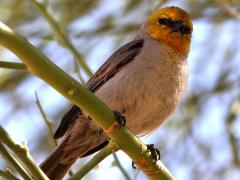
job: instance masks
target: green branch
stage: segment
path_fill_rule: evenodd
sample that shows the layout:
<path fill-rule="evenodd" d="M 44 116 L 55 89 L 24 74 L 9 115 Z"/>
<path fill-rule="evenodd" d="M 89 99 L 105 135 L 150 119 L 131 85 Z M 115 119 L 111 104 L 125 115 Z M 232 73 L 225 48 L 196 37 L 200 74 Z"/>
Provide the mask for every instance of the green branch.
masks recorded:
<path fill-rule="evenodd" d="M 34 179 L 45 180 L 49 179 L 46 176 L 39 167 L 34 161 L 29 152 L 26 146 L 23 147 L 18 144 L 16 144 L 3 128 L 0 125 L 0 142 L 1 142 L 6 145 L 9 149 L 11 149 L 16 156 L 24 165 L 27 170 L 31 175 Z"/>
<path fill-rule="evenodd" d="M 22 70 L 27 71 L 27 66 L 26 65 L 22 63 L 8 62 L 4 61 L 0 61 L 0 68 L 5 68 L 17 70 Z"/>
<path fill-rule="evenodd" d="M 84 58 L 78 51 L 70 41 L 65 31 L 57 21 L 54 17 L 52 13 L 51 14 L 50 9 L 43 4 L 41 3 L 37 0 L 31 0 L 32 2 L 39 11 L 48 22 L 49 24 L 52 28 L 57 37 L 64 46 L 68 48 L 78 61 L 78 62 L 89 77 L 90 77 L 94 74 L 92 72 L 86 63 L 85 64 Z"/>
<path fill-rule="evenodd" d="M 114 151 L 113 155 L 116 165 L 122 173 L 125 179 L 126 180 L 131 180 L 131 179 L 128 174 L 123 167 L 118 158 L 118 157 Z"/>
<path fill-rule="evenodd" d="M 109 143 L 107 146 L 102 149 L 89 161 L 79 170 L 67 180 L 78 180 L 83 178 L 83 176 L 85 176 L 88 172 L 94 168 L 104 159 L 111 154 L 112 154 L 113 150 L 117 150 L 117 146 L 112 143 Z"/>
<path fill-rule="evenodd" d="M 9 153 L 5 146 L 1 143 L 0 144 L 0 153 L 5 160 L 9 162 L 22 177 L 26 180 L 30 180 L 32 179 L 31 177 L 22 166 L 15 158 L 14 156 Z"/>
<path fill-rule="evenodd" d="M 4 179 L 11 180 L 20 180 L 20 179 L 16 177 L 12 174 L 10 170 L 6 169 L 8 170 L 2 171 L 4 170 L 0 170 L 0 176 L 4 178 Z"/>
<path fill-rule="evenodd" d="M 138 164 L 140 169 L 145 172 L 146 175 L 148 175 L 149 179 L 174 179 L 170 173 L 166 168 L 160 161 L 156 162 L 151 158 L 151 153 L 147 149 L 146 145 L 135 136 L 125 127 L 117 128 L 110 132 L 106 132 L 106 130 L 113 126 L 116 122 L 115 117 L 112 111 L 98 98 L 73 78 L 69 76 L 62 70 L 54 64 L 44 55 L 24 38 L 14 32 L 8 27 L 2 23 L 0 23 L 0 43 L 18 56 L 27 66 L 29 71 L 43 80 L 54 88 L 60 93 L 68 99 L 78 106 L 88 115 L 98 123 L 105 131 L 114 143 L 116 143 L 120 148 L 122 150 L 130 156 L 135 163 Z"/>

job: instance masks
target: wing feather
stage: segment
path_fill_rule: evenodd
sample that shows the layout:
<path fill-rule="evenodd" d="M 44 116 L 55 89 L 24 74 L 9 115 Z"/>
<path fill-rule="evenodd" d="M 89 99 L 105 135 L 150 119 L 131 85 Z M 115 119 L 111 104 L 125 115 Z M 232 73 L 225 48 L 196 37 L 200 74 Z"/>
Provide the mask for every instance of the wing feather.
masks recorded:
<path fill-rule="evenodd" d="M 95 92 L 103 84 L 117 74 L 118 71 L 128 63 L 134 60 L 134 59 L 140 52 L 142 48 L 144 43 L 144 39 L 137 39 L 139 40 L 134 40 L 118 49 L 113 55 L 109 57 L 107 61 L 106 61 L 86 84 L 86 86 L 91 92 Z M 67 111 L 66 111 L 56 132 L 54 136 L 54 138 L 59 138 L 63 136 L 70 126 L 70 124 L 73 124 L 76 119 L 81 113 L 81 109 L 75 105 L 73 103 Z"/>

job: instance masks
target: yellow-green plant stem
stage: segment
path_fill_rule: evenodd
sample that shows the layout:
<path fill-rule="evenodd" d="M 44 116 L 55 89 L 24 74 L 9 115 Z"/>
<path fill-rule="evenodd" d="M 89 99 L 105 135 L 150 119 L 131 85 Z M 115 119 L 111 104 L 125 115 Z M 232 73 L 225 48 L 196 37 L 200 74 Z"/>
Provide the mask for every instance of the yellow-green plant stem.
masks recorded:
<path fill-rule="evenodd" d="M 11 156 L 11 154 L 1 142 L 0 144 L 0 153 L 5 160 L 10 163 L 21 176 L 22 177 L 26 180 L 30 180 L 32 179 L 31 177 L 22 166 L 15 158 L 12 154 Z M 5 173 L 7 173 L 6 171 Z"/>
<path fill-rule="evenodd" d="M 78 82 L 74 79 L 69 76 L 62 70 L 54 64 L 44 55 L 24 38 L 14 32 L 8 27 L 2 23 L 0 23 L 0 43 L 14 53 L 27 65 L 27 69 L 32 73 L 40 78 L 46 82 L 54 88 L 60 93 L 82 109 L 82 110 L 100 125 L 104 130 L 109 129 L 112 125 L 116 123 L 115 117 L 112 111 L 98 98 Z M 135 136 L 125 127 L 123 127 L 114 129 L 112 132 L 107 132 L 112 141 L 118 145 L 121 150 L 122 150 L 130 156 L 135 163 L 139 162 L 140 167 L 150 179 L 155 179 L 159 180 L 164 179 L 174 179 L 170 173 L 166 168 L 160 161 L 156 162 L 151 158 L 151 153 L 147 149 L 146 145 Z"/>
<path fill-rule="evenodd" d="M 21 180 L 19 179 L 12 174 L 11 173 L 9 170 L 3 171 L 4 170 L 0 170 L 0 176 L 7 180 Z"/>
<path fill-rule="evenodd" d="M 10 149 L 22 163 L 26 169 L 33 179 L 46 180 L 48 180 L 47 176 L 45 175 L 39 167 L 34 161 L 29 152 L 26 146 L 24 147 L 20 146 L 20 145 L 15 143 L 5 130 L 0 125 L 0 142 L 4 144 Z"/>
<path fill-rule="evenodd" d="M 57 36 L 61 43 L 69 49 L 78 61 L 82 68 L 86 73 L 90 78 L 93 74 L 89 67 L 85 62 L 84 58 L 83 57 L 74 46 L 70 41 L 66 33 L 57 20 L 55 20 L 53 16 L 47 7 L 42 3 L 41 3 L 37 0 L 31 0 L 35 6 L 43 16 L 44 17 L 45 17 L 49 24 L 52 28 L 54 32 Z"/>
<path fill-rule="evenodd" d="M 109 143 L 108 145 L 101 150 L 79 170 L 67 180 L 78 180 L 82 178 L 91 170 L 96 167 L 99 163 L 113 152 L 113 148 L 115 150 L 117 150 L 112 143 Z"/>
<path fill-rule="evenodd" d="M 6 68 L 16 70 L 22 70 L 26 71 L 27 69 L 26 65 L 22 63 L 20 63 L 12 62 L 0 61 L 0 68 Z"/>

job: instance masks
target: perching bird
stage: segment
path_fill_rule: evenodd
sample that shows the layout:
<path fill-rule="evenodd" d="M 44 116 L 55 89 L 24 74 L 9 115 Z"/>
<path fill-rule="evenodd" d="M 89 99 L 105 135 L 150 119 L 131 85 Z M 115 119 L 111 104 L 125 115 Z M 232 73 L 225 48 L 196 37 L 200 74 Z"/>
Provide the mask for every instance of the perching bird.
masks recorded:
<path fill-rule="evenodd" d="M 134 134 L 141 135 L 150 133 L 161 125 L 175 109 L 179 102 L 181 96 L 186 85 L 188 73 L 187 59 L 190 45 L 192 30 L 192 23 L 187 13 L 180 8 L 172 6 L 157 10 L 151 15 L 141 27 L 132 41 L 118 49 L 99 69 L 87 83 L 86 87 L 108 105 L 112 110 L 116 110 L 126 117 L 126 125 Z M 50 179 L 62 179 L 68 171 L 73 163 L 80 157 L 84 157 L 97 151 L 107 145 L 108 141 L 108 137 L 100 127 L 92 120 L 84 114 L 78 106 L 72 105 L 63 117 L 60 125 L 55 134 L 55 138 L 65 137 L 63 141 L 56 149 L 40 166 Z"/>

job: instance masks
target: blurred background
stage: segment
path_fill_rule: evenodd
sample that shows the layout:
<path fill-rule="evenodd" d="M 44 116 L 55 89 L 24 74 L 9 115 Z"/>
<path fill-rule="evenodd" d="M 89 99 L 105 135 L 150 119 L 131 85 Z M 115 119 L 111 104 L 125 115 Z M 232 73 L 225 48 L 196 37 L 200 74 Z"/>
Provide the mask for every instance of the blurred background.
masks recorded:
<path fill-rule="evenodd" d="M 171 5 L 178 6 L 189 12 L 193 22 L 194 28 L 190 53 L 188 58 L 190 74 L 188 86 L 180 105 L 173 116 L 153 134 L 143 138 L 145 143 L 154 143 L 161 151 L 161 160 L 178 180 L 192 180 L 223 179 L 240 180 L 240 174 L 240 44 L 240 0 L 197 0 L 167 1 L 153 0 L 149 1 L 137 0 L 121 0 L 116 1 L 108 0 L 47 0 L 43 1 L 51 14 L 58 22 L 73 44 L 82 55 L 92 71 L 95 72 L 99 67 L 117 48 L 131 40 L 139 27 L 150 13 L 158 8 Z M 44 111 L 52 123 L 54 131 L 60 122 L 61 117 L 70 102 L 41 80 L 24 71 L 0 69 L 0 124 L 5 128 L 15 141 L 21 144 L 27 143 L 33 157 L 39 164 L 56 147 L 36 102 L 35 92 L 37 92 L 40 103 Z M 46 19 L 33 4 L 31 0 L 0 0 L 0 20 L 25 37 L 36 46 L 55 63 L 76 79 L 83 82 L 89 78 L 80 67 L 78 61 L 57 35 Z M 128 177 L 121 172 L 118 164 L 114 158 L 110 156 L 102 162 L 84 178 L 85 180 L 116 179 L 146 179 L 143 173 L 131 168 L 131 160 L 123 152 L 118 152 L 117 155 L 126 172 Z M 4 48 L 0 46 L 0 61 L 6 61 L 21 62 L 18 58 Z M 80 168 L 89 158 L 79 160 L 71 170 L 75 171 Z M 13 168 L 0 157 L 0 169 Z"/>

